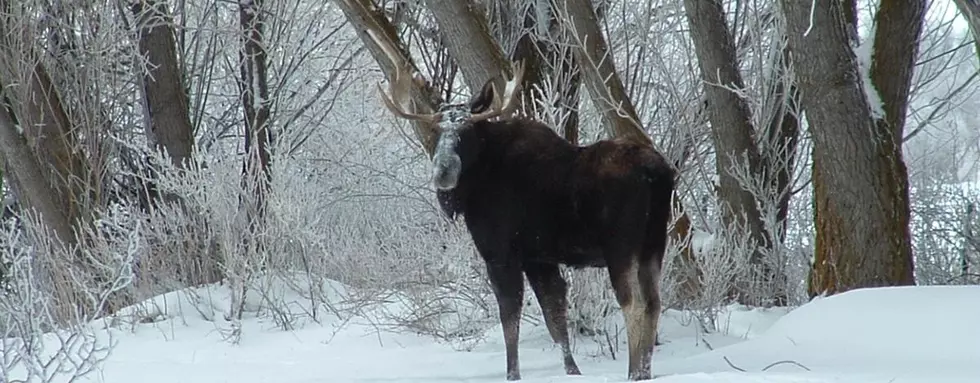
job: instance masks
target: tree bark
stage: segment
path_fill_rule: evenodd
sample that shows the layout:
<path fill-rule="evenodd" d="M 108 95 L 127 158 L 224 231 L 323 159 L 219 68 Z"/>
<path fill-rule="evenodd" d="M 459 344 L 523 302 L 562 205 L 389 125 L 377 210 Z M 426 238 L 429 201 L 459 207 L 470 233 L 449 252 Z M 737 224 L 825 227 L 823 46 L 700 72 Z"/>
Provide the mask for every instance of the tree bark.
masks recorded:
<path fill-rule="evenodd" d="M 582 74 L 582 80 L 585 84 L 595 105 L 601 112 L 606 122 L 605 126 L 609 135 L 652 145 L 652 141 L 643 129 L 634 105 L 630 100 L 616 68 L 615 64 L 599 25 L 595 10 L 589 0 L 552 0 L 560 22 L 568 37 L 572 39 L 571 43 L 576 46 L 575 55 Z"/>
<path fill-rule="evenodd" d="M 927 5 L 925 0 L 881 0 L 876 17 L 876 29 L 871 67 L 871 79 L 882 100 L 885 114 L 884 121 L 897 139 L 893 141 L 899 146 L 895 150 L 900 153 L 906 118 L 911 84 Z"/>
<path fill-rule="evenodd" d="M 182 168 L 191 158 L 193 147 L 193 136 L 190 118 L 188 96 L 182 83 L 181 65 L 178 60 L 173 23 L 165 2 L 157 0 L 139 0 L 131 3 L 131 9 L 137 20 L 137 27 L 139 35 L 138 46 L 140 54 L 146 57 L 149 65 L 142 78 L 146 112 L 148 118 L 147 137 L 153 147 L 165 151 L 175 166 Z"/>
<path fill-rule="evenodd" d="M 543 95 L 535 88 L 541 85 L 547 73 L 547 59 L 545 55 L 551 49 L 545 42 L 538 39 L 536 35 L 527 31 L 534 29 L 538 21 L 532 15 L 528 14 L 525 7 L 519 14 L 523 22 L 523 31 L 516 44 L 513 56 L 514 61 L 521 61 L 524 65 L 524 75 L 520 89 L 523 105 L 534 105 L 535 100 L 543 99 Z"/>
<path fill-rule="evenodd" d="M 488 80 L 493 79 L 498 89 L 503 90 L 506 82 L 500 73 L 512 74 L 504 52 L 493 38 L 484 13 L 469 0 L 426 0 L 425 4 L 439 25 L 440 34 L 448 52 L 456 61 L 471 92 L 476 94 Z"/>
<path fill-rule="evenodd" d="M 694 43 L 703 82 L 716 156 L 716 170 L 719 176 L 719 184 L 716 190 L 723 209 L 722 216 L 726 228 L 744 229 L 756 246 L 749 257 L 749 263 L 758 269 L 762 281 L 773 282 L 777 280 L 776 272 L 764 262 L 765 249 L 773 247 L 774 242 L 765 227 L 753 193 L 744 189 L 730 168 L 746 163 L 749 173 L 756 177 L 768 177 L 770 173 L 762 160 L 755 142 L 755 128 L 752 122 L 751 110 L 746 100 L 738 93 L 746 88 L 739 72 L 734 40 L 729 31 L 722 5 L 719 0 L 685 0 L 684 4 L 691 37 Z M 738 301 L 745 304 L 758 304 L 744 287 L 736 285 Z M 775 297 L 779 303 L 785 303 L 785 297 Z"/>
<path fill-rule="evenodd" d="M 20 127 L 29 153 L 34 156 L 37 167 L 30 165 L 32 161 L 11 157 L 16 153 L 25 154 L 12 146 L 10 155 L 5 155 L 7 166 L 27 166 L 23 169 L 8 168 L 7 173 L 17 177 L 15 184 L 23 188 L 16 193 L 28 202 L 28 206 L 44 213 L 44 222 L 62 236 L 62 241 L 70 245 L 77 242 L 72 227 L 82 222 L 84 205 L 92 199 L 90 193 L 94 187 L 89 183 L 98 178 L 92 176 L 76 135 L 77 128 L 62 103 L 61 96 L 36 52 L 35 41 L 30 34 L 22 32 L 24 21 L 17 17 L 27 12 L 6 1 L 0 1 L 0 53 L 0 79 L 3 83 L 4 100 L 9 108 L 5 112 L 12 127 Z M 48 206 L 33 204 L 53 202 L 61 212 L 54 214 Z M 32 178 L 42 176 L 46 181 L 43 188 Z M 10 136 L 8 144 L 13 145 L 19 141 Z M 15 129 L 11 134 L 18 134 Z"/>
<path fill-rule="evenodd" d="M 792 173 L 797 157 L 800 129 L 800 95 L 795 80 L 787 69 L 789 64 L 789 48 L 784 46 L 777 62 L 773 63 L 775 70 L 769 81 L 775 83 L 771 85 L 773 105 L 769 110 L 773 112 L 766 131 L 766 147 L 760 154 L 767 170 L 766 181 L 776 195 L 775 205 L 776 211 L 776 232 L 768 232 L 774 246 L 781 246 L 785 243 L 790 201 L 792 197 Z M 774 274 L 774 283 L 777 287 L 774 304 L 781 305 L 787 304 L 789 299 L 788 275 L 783 271 Z M 783 40 L 786 36 L 780 36 Z"/>
<path fill-rule="evenodd" d="M 245 159 L 243 174 L 255 195 L 253 217 L 261 217 L 264 210 L 265 197 L 271 182 L 270 155 L 272 135 L 269 126 L 271 102 L 269 98 L 266 41 L 264 34 L 264 10 L 263 0 L 240 0 L 239 5 L 240 24 L 242 35 L 240 59 L 241 85 L 245 124 Z"/>
<path fill-rule="evenodd" d="M 851 45 L 854 41 L 854 3 L 839 0 L 813 3 L 781 0 L 782 11 L 786 20 L 790 49 L 801 89 L 801 102 L 806 112 L 814 145 L 815 216 L 817 229 L 815 261 L 810 280 L 810 294 L 835 293 L 857 288 L 914 284 L 911 244 L 908 222 L 909 211 L 907 173 L 900 151 L 900 139 L 888 125 L 876 121 L 863 86 L 859 67 Z M 896 101 L 883 99 L 885 104 Z"/>
<path fill-rule="evenodd" d="M 515 47 L 514 60 L 525 61 L 525 80 L 521 87 L 525 106 L 545 97 L 534 89 L 535 85 L 541 86 L 546 76 L 551 76 L 553 80 L 558 79 L 551 85 L 557 88 L 551 90 L 559 93 L 552 107 L 562 111 L 566 116 L 557 127 L 561 135 L 572 144 L 579 144 L 578 110 L 579 100 L 579 88 L 581 84 L 581 77 L 574 55 L 574 50 L 562 47 L 555 43 L 555 38 L 552 34 L 558 24 L 549 0 L 537 0 L 529 4 L 522 5 L 523 23 L 522 34 Z"/>
<path fill-rule="evenodd" d="M 0 160 L 3 164 L 4 175 L 10 181 L 11 187 L 18 199 L 41 215 L 41 219 L 56 236 L 59 243 L 72 243 L 74 239 L 72 225 L 57 193 L 50 185 L 44 176 L 47 172 L 29 147 L 26 140 L 17 130 L 17 125 L 6 106 L 0 106 Z"/>
<path fill-rule="evenodd" d="M 362 42 L 368 49 L 389 81 L 393 79 L 396 72 L 396 68 L 400 66 L 409 68 L 413 74 L 419 72 L 411 57 L 405 50 L 394 27 L 384 14 L 383 10 L 376 8 L 371 0 L 339 0 L 336 2 L 350 23 L 355 27 L 357 34 Z M 415 111 L 421 113 L 430 113 L 438 107 L 440 101 L 437 90 L 428 85 L 423 87 L 414 82 L 410 93 L 415 105 Z M 433 127 L 419 122 L 412 122 L 413 127 L 416 137 L 421 144 L 424 151 L 429 157 L 433 155 L 438 135 Z M 368 30 L 376 32 L 378 37 L 384 39 L 386 43 L 399 52 L 398 62 L 392 62 L 385 54 L 383 50 L 368 34 Z"/>
<path fill-rule="evenodd" d="M 774 112 L 767 131 L 767 137 L 770 150 L 761 154 L 769 170 L 774 173 L 770 181 L 774 183 L 774 189 L 778 194 L 776 218 L 780 225 L 780 232 L 774 241 L 781 244 L 784 242 L 790 201 L 792 195 L 791 184 L 792 170 L 796 160 L 800 129 L 800 93 L 794 79 L 790 78 L 787 69 L 790 62 L 788 47 L 784 47 L 781 57 L 781 61 L 775 63 L 776 71 L 770 80 L 774 82 L 773 100 L 777 105 L 773 108 Z"/>
<path fill-rule="evenodd" d="M 551 49 L 552 60 L 560 63 L 559 67 L 555 69 L 560 73 L 561 78 L 568 78 L 568 84 L 562 84 L 562 96 L 555 107 L 565 109 L 567 115 L 561 127 L 561 131 L 565 139 L 574 144 L 580 144 L 579 113 L 580 98 L 579 89 L 582 81 L 579 66 L 576 61 L 573 50 L 565 49 Z"/>

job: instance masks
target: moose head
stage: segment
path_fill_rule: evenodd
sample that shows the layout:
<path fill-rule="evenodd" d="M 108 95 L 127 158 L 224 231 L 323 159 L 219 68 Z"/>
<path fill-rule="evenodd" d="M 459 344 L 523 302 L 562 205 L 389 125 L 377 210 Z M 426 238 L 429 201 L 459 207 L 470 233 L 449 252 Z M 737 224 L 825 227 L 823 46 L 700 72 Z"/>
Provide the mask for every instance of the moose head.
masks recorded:
<path fill-rule="evenodd" d="M 488 122 L 498 117 L 506 117 L 515 111 L 518 105 L 519 89 L 524 73 L 523 61 L 513 64 L 513 75 L 506 83 L 503 93 L 499 93 L 493 78 L 487 80 L 479 93 L 467 103 L 443 103 L 435 113 L 417 113 L 413 111 L 412 102 L 409 92 L 413 81 L 424 82 L 420 75 L 414 76 L 402 65 L 396 65 L 396 72 L 387 92 L 378 84 L 379 92 L 386 108 L 396 116 L 407 120 L 420 121 L 433 127 L 436 131 L 438 138 L 432 160 L 432 182 L 440 190 L 449 190 L 456 187 L 461 173 L 467 162 L 463 159 L 475 157 L 478 149 L 461 142 L 462 135 L 477 123 Z M 396 55 L 388 44 L 382 44 L 373 31 L 368 31 L 383 49 L 390 60 L 397 63 Z"/>

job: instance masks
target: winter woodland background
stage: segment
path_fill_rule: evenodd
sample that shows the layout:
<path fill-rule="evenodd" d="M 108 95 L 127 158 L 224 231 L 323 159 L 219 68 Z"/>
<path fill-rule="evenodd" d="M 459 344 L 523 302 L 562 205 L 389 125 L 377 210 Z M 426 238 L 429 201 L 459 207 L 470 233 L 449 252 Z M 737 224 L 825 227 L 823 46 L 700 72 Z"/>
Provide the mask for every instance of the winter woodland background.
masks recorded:
<path fill-rule="evenodd" d="M 217 307 L 207 295 L 193 295 L 200 316 L 214 320 L 230 342 L 239 338 L 242 317 L 267 317 L 283 330 L 292 330 L 328 315 L 351 317 L 373 302 L 396 300 L 408 310 L 372 313 L 377 325 L 430 335 L 461 348 L 471 347 L 496 321 L 496 305 L 465 227 L 440 214 L 429 179 L 424 138 L 381 106 L 376 85 L 393 72 L 363 31 L 373 29 L 405 49 L 411 62 L 431 83 L 412 92 L 419 104 L 466 100 L 473 89 L 504 70 L 510 58 L 530 62 L 523 111 L 551 124 L 562 136 L 584 145 L 621 133 L 622 116 L 635 117 L 658 149 L 673 161 L 680 171 L 663 289 L 665 308 L 680 309 L 706 333 L 718 330 L 717 312 L 732 302 L 755 306 L 795 306 L 819 295 L 872 286 L 980 284 L 980 233 L 978 213 L 980 154 L 978 55 L 980 4 L 973 0 L 841 0 L 818 2 L 741 0 L 481 0 L 477 1 L 311 0 L 0 0 L 0 148 L 3 201 L 0 265 L 0 382 L 19 375 L 46 382 L 55 374 L 84 375 L 110 356 L 112 344 L 85 323 L 107 317 L 117 327 L 152 321 L 159 311 L 138 303 L 167 292 L 209 285 L 232 292 L 233 300 Z M 624 353 L 625 332 L 608 319 L 621 315 L 603 270 L 564 270 L 571 282 L 570 317 L 579 336 L 594 337 L 596 354 Z M 39 352 L 43 333 L 56 334 L 61 348 Z M 349 287 L 337 304 L 332 280 Z M 540 321 L 536 304 L 525 307 L 527 320 Z"/>

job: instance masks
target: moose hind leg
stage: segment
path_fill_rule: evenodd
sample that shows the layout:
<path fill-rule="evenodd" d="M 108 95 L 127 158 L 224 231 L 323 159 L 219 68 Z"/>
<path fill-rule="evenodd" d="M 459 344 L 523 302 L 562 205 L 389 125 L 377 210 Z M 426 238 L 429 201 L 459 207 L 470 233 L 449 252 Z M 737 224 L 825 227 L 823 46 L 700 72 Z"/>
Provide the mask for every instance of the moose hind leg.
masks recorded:
<path fill-rule="evenodd" d="M 575 361 L 570 348 L 567 320 L 567 282 L 562 278 L 558 265 L 544 264 L 530 264 L 525 266 L 525 273 L 532 288 L 540 304 L 547 327 L 552 338 L 561 347 L 564 367 L 567 375 L 582 375 Z"/>
<path fill-rule="evenodd" d="M 628 370 L 628 379 L 633 381 L 651 379 L 651 368 L 652 356 L 660 313 L 660 302 L 658 289 L 659 269 L 653 262 L 631 259 L 615 265 L 610 265 L 609 270 L 611 280 L 626 323 L 629 355 Z"/>
<path fill-rule="evenodd" d="M 506 379 L 512 381 L 521 379 L 519 364 L 518 348 L 521 310 L 523 305 L 524 283 L 520 268 L 514 265 L 492 264 L 488 263 L 487 268 L 488 274 L 498 305 L 500 319 L 503 329 L 506 353 Z"/>

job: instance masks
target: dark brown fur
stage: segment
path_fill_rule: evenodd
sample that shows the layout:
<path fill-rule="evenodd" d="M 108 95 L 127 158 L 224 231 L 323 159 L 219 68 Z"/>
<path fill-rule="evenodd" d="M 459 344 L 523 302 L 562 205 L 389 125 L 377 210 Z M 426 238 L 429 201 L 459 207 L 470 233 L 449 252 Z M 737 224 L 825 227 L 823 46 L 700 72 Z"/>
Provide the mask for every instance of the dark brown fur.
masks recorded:
<path fill-rule="evenodd" d="M 660 309 L 658 280 L 664 255 L 675 173 L 663 157 L 650 147 L 618 140 L 609 140 L 582 147 L 569 144 L 544 124 L 529 119 L 505 119 L 497 122 L 479 121 L 460 129 L 460 140 L 456 150 L 463 163 L 456 188 L 437 192 L 444 212 L 453 217 L 462 214 L 480 255 L 486 262 L 488 274 L 497 299 L 506 342 L 507 376 L 509 380 L 520 379 L 517 344 L 521 308 L 524 294 L 523 275 L 527 278 L 540 303 L 551 335 L 563 350 L 563 361 L 567 374 L 578 374 L 579 370 L 569 349 L 566 310 L 566 283 L 559 273 L 559 263 L 575 267 L 606 267 L 627 321 L 630 350 L 628 377 L 634 380 L 650 378 L 650 362 Z M 470 105 L 474 114 L 489 105 L 483 93 Z"/>

